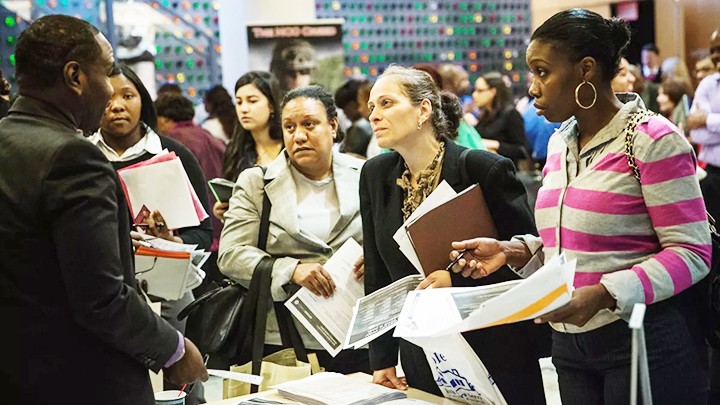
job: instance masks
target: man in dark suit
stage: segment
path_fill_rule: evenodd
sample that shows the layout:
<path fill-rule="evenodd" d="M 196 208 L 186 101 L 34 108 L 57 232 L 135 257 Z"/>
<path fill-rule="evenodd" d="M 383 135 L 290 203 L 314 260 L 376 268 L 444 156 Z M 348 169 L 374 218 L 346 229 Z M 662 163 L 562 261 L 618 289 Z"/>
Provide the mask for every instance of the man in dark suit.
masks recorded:
<path fill-rule="evenodd" d="M 0 122 L 0 294 L 0 319 L 4 321 L 2 337 L 5 354 L 0 364 L 0 393 L 3 403 L 43 404 L 70 401 L 77 404 L 154 404 L 148 369 L 156 372 L 163 369 L 167 380 L 180 384 L 208 378 L 198 349 L 153 312 L 133 287 L 135 283 L 127 207 L 115 173 L 100 151 L 82 137 L 81 131 L 95 131 L 112 91 L 108 77 L 114 61 L 110 43 L 93 27 L 84 21 L 66 16 L 52 15 L 38 19 L 20 35 L 16 48 L 17 74 L 19 97 L 7 117 Z"/>

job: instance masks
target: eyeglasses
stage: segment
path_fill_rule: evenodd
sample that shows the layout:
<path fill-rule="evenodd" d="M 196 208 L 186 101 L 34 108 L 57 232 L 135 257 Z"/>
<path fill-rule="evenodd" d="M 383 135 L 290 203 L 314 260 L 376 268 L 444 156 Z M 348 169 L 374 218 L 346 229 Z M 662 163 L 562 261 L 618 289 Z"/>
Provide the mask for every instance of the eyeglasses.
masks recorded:
<path fill-rule="evenodd" d="M 480 93 L 491 90 L 491 88 L 487 87 L 489 88 L 480 89 L 476 88 L 474 91 L 478 93 Z"/>

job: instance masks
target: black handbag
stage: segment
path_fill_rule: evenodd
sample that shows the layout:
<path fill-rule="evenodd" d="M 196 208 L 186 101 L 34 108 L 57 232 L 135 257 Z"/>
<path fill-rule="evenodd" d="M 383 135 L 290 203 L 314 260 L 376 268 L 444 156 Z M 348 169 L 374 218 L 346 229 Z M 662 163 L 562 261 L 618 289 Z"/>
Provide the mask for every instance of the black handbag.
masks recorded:
<path fill-rule="evenodd" d="M 720 349 L 720 235 L 717 231 L 715 219 L 706 211 L 711 238 L 711 261 L 708 275 L 685 291 L 674 297 L 679 308 L 684 311 L 686 316 L 696 316 L 702 333 L 707 344 L 716 349 Z M 633 144 L 633 138 L 638 124 L 648 118 L 656 114 L 647 110 L 641 110 L 631 115 L 624 130 L 625 136 L 625 152 L 629 166 L 637 180 L 641 182 L 640 172 L 635 160 Z"/>
<path fill-rule="evenodd" d="M 224 280 L 221 285 L 199 297 L 179 312 L 177 316 L 179 321 L 191 317 L 196 326 L 187 330 L 186 337 L 194 343 L 202 354 L 212 354 L 231 359 L 237 357 L 239 348 L 246 339 L 246 333 L 251 330 L 253 325 L 249 325 L 255 314 L 260 288 L 260 277 L 264 273 L 263 268 L 271 272 L 274 259 L 266 256 L 256 267 L 249 289 L 231 280 Z M 269 198 L 265 193 L 261 215 L 258 242 L 260 250 L 266 250 L 267 237 L 269 230 L 269 216 L 271 205 Z M 243 317 L 247 320 L 241 323 Z"/>

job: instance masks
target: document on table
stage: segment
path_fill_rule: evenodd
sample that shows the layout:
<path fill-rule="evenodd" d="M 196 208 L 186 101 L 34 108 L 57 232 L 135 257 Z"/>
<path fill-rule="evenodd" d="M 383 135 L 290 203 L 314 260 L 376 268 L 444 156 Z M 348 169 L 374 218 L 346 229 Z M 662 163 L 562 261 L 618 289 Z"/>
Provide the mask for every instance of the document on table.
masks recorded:
<path fill-rule="evenodd" d="M 364 286 L 362 280 L 355 280 L 353 269 L 354 263 L 363 255 L 363 248 L 352 238 L 347 240 L 326 263 L 322 266 L 331 276 L 336 286 L 336 290 L 328 299 L 316 295 L 306 288 L 302 288 L 284 304 L 290 311 L 334 358 L 343 348 L 351 321 L 352 310 L 357 300 L 364 296 Z"/>
<path fill-rule="evenodd" d="M 575 270 L 575 260 L 567 261 L 564 255 L 554 257 L 543 267 L 524 280 L 512 281 L 487 286 L 475 287 L 435 289 L 412 291 L 408 293 L 393 336 L 407 338 L 446 335 L 531 319 L 561 307 L 570 301 Z M 443 317 L 438 317 L 437 313 L 442 313 Z"/>
<path fill-rule="evenodd" d="M 352 312 L 352 318 L 344 347 L 357 349 L 377 338 L 395 326 L 408 294 L 418 286 L 425 276 L 419 274 L 405 277 L 385 287 L 357 300 Z"/>

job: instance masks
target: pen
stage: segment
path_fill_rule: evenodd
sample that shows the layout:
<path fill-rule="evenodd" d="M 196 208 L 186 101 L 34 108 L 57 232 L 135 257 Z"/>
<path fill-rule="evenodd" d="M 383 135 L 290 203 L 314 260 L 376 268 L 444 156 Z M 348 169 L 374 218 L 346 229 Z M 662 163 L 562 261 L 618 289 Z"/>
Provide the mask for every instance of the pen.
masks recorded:
<path fill-rule="evenodd" d="M 136 242 L 142 246 L 150 248 L 156 249 L 158 248 L 154 245 L 148 242 L 140 240 L 136 240 Z"/>
<path fill-rule="evenodd" d="M 462 258 L 467 249 L 462 249 L 461 251 L 460 249 L 458 256 L 453 260 L 451 262 L 446 268 L 445 270 L 448 271 L 450 271 L 453 266 Z"/>

